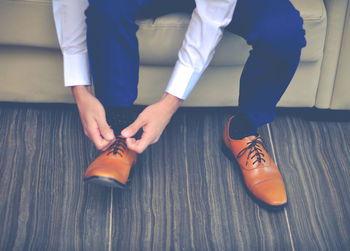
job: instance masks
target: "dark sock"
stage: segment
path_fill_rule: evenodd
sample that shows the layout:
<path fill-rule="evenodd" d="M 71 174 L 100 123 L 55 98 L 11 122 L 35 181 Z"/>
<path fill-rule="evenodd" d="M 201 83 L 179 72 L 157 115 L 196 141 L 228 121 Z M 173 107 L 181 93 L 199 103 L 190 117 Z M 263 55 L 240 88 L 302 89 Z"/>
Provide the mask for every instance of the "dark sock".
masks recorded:
<path fill-rule="evenodd" d="M 133 123 L 137 116 L 137 112 L 135 108 L 131 106 L 132 107 L 128 107 L 108 106 L 110 107 L 105 107 L 107 123 L 110 125 L 114 132 L 115 136 L 116 136 L 120 135 L 122 130 L 129 126 L 132 122 Z"/>
<path fill-rule="evenodd" d="M 238 112 L 238 113 L 231 121 L 229 128 L 229 134 L 232 139 L 237 140 L 245 138 L 245 137 L 254 135 L 257 136 L 257 129 L 252 123 L 248 117 L 244 113 L 240 112 Z"/>

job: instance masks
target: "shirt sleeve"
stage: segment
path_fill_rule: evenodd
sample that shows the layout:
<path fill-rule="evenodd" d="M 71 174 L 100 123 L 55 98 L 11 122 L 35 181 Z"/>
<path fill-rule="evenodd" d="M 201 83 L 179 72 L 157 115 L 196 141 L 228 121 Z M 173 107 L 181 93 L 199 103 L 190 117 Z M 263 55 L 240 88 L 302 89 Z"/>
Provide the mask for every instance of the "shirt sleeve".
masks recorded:
<path fill-rule="evenodd" d="M 63 56 L 64 74 L 64 82 L 65 86 L 86 85 L 90 85 L 91 83 L 89 71 L 89 64 L 87 52 L 86 37 L 86 27 L 84 10 L 88 7 L 88 0 L 52 0 L 54 17 L 58 39 Z"/>
<path fill-rule="evenodd" d="M 231 22 L 237 0 L 196 0 L 196 7 L 193 12 L 183 43 L 178 55 L 178 59 L 166 89 L 166 92 L 171 94 L 181 99 L 185 100 L 210 62 L 214 54 L 216 46 L 222 37 L 224 28 Z"/>

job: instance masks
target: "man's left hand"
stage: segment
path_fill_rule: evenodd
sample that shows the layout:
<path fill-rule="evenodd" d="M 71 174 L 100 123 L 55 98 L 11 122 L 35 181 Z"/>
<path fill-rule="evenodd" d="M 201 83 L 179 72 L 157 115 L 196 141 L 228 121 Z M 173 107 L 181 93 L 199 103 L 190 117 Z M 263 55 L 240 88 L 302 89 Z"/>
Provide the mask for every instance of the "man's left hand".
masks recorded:
<path fill-rule="evenodd" d="M 126 137 L 126 142 L 129 149 L 134 151 L 138 153 L 142 153 L 149 145 L 157 142 L 163 131 L 169 122 L 172 116 L 183 102 L 184 101 L 170 94 L 166 93 L 160 101 L 145 108 L 139 115 L 135 121 L 121 132 L 122 136 Z M 131 138 L 142 128 L 143 129 L 143 133 L 140 139 L 136 140 L 135 138 Z"/>

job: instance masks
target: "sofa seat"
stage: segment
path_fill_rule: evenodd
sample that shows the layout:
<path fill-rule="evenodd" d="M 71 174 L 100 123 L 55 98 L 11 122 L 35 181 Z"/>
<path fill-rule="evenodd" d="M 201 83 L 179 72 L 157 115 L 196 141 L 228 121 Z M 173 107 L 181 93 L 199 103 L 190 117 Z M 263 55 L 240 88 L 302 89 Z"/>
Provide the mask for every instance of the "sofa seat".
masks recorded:
<path fill-rule="evenodd" d="M 172 14 L 152 20 L 142 20 L 138 22 L 140 28 L 138 32 L 141 59 L 141 63 L 147 65 L 173 65 L 177 58 L 177 54 L 181 46 L 190 19 L 190 15 L 178 14 Z M 310 0 L 306 1 L 300 0 L 293 0 L 294 5 L 301 10 L 301 15 L 304 20 L 304 28 L 306 31 L 306 39 L 313 46 L 307 46 L 303 51 L 301 60 L 305 62 L 313 62 L 322 59 L 324 42 L 326 19 L 326 15 L 323 2 L 318 0 Z M 230 32 L 225 32 L 222 40 L 217 47 L 216 52 L 210 66 L 225 66 L 242 65 L 246 62 L 250 48 L 246 43 L 244 39 Z"/>
<path fill-rule="evenodd" d="M 0 94 L 0 100 L 7 101 L 38 102 L 74 102 L 68 88 L 63 88 L 62 65 L 52 14 L 51 0 L 0 0 L 0 80 L 2 87 Z M 180 48 L 190 19 L 189 15 L 178 13 L 158 18 L 154 20 L 138 20 L 139 28 L 137 35 L 139 39 L 141 65 L 140 70 L 139 96 L 136 103 L 141 104 L 149 104 L 158 100 L 164 91 L 177 57 L 177 53 Z M 184 104 L 190 106 L 224 106 L 237 105 L 239 85 L 239 77 L 249 53 L 250 48 L 242 38 L 229 32 L 225 32 L 224 36 L 217 48 L 216 53 L 211 64 L 188 99 Z M 322 0 L 291 0 L 304 19 L 304 28 L 306 32 L 307 46 L 303 49 L 300 66 L 289 88 L 279 104 L 281 106 L 314 106 L 319 78 L 327 24 L 326 11 Z M 220 87 L 212 88 L 215 83 L 220 83 Z"/>
<path fill-rule="evenodd" d="M 59 48 L 52 20 L 48 22 L 42 22 L 51 18 L 51 6 L 50 1 L 37 0 L 25 1 L 12 0 L 0 2 L 0 29 L 1 33 L 0 40 L 0 44 L 31 46 L 49 48 Z M 190 15 L 178 13 L 164 16 L 156 19 L 138 20 L 139 28 L 137 35 L 139 39 L 140 55 L 141 64 L 148 65 L 153 65 L 172 66 L 177 59 L 177 54 L 181 46 L 190 19 Z M 320 0 L 292 0 L 293 3 L 300 11 L 305 23 L 304 28 L 306 32 L 307 41 L 313 45 L 305 48 L 302 54 L 302 61 L 309 62 L 319 60 L 323 55 L 324 28 L 326 23 L 326 17 L 323 2 Z M 218 46 L 214 57 L 211 64 L 213 66 L 222 66 L 243 65 L 248 57 L 250 48 L 242 38 L 229 32 L 225 32 L 222 40 Z M 25 18 L 18 19 L 19 15 Z"/>

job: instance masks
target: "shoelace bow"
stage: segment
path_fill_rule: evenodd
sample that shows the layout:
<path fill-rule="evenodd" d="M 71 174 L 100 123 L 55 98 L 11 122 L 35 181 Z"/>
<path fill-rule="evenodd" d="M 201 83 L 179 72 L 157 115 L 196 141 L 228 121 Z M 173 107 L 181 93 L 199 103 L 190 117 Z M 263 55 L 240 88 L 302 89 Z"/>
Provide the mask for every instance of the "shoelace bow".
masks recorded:
<path fill-rule="evenodd" d="M 122 156 L 122 155 L 125 151 L 127 147 L 125 138 L 124 138 L 117 136 L 116 139 L 116 141 L 108 148 L 109 152 L 108 151 L 107 155 L 112 154 Z"/>
<path fill-rule="evenodd" d="M 261 163 L 262 161 L 265 162 L 266 162 L 264 158 L 264 153 L 263 155 L 261 148 L 260 150 L 260 146 L 264 147 L 262 140 L 263 139 L 259 136 L 252 141 L 247 143 L 248 146 L 240 151 L 236 158 L 238 158 L 242 157 L 249 149 L 248 157 L 247 155 L 246 165 L 248 165 L 249 157 L 252 159 L 255 157 L 256 157 L 256 159 L 253 163 L 253 165 L 257 162 Z M 252 157 L 251 154 L 254 154 Z"/>

